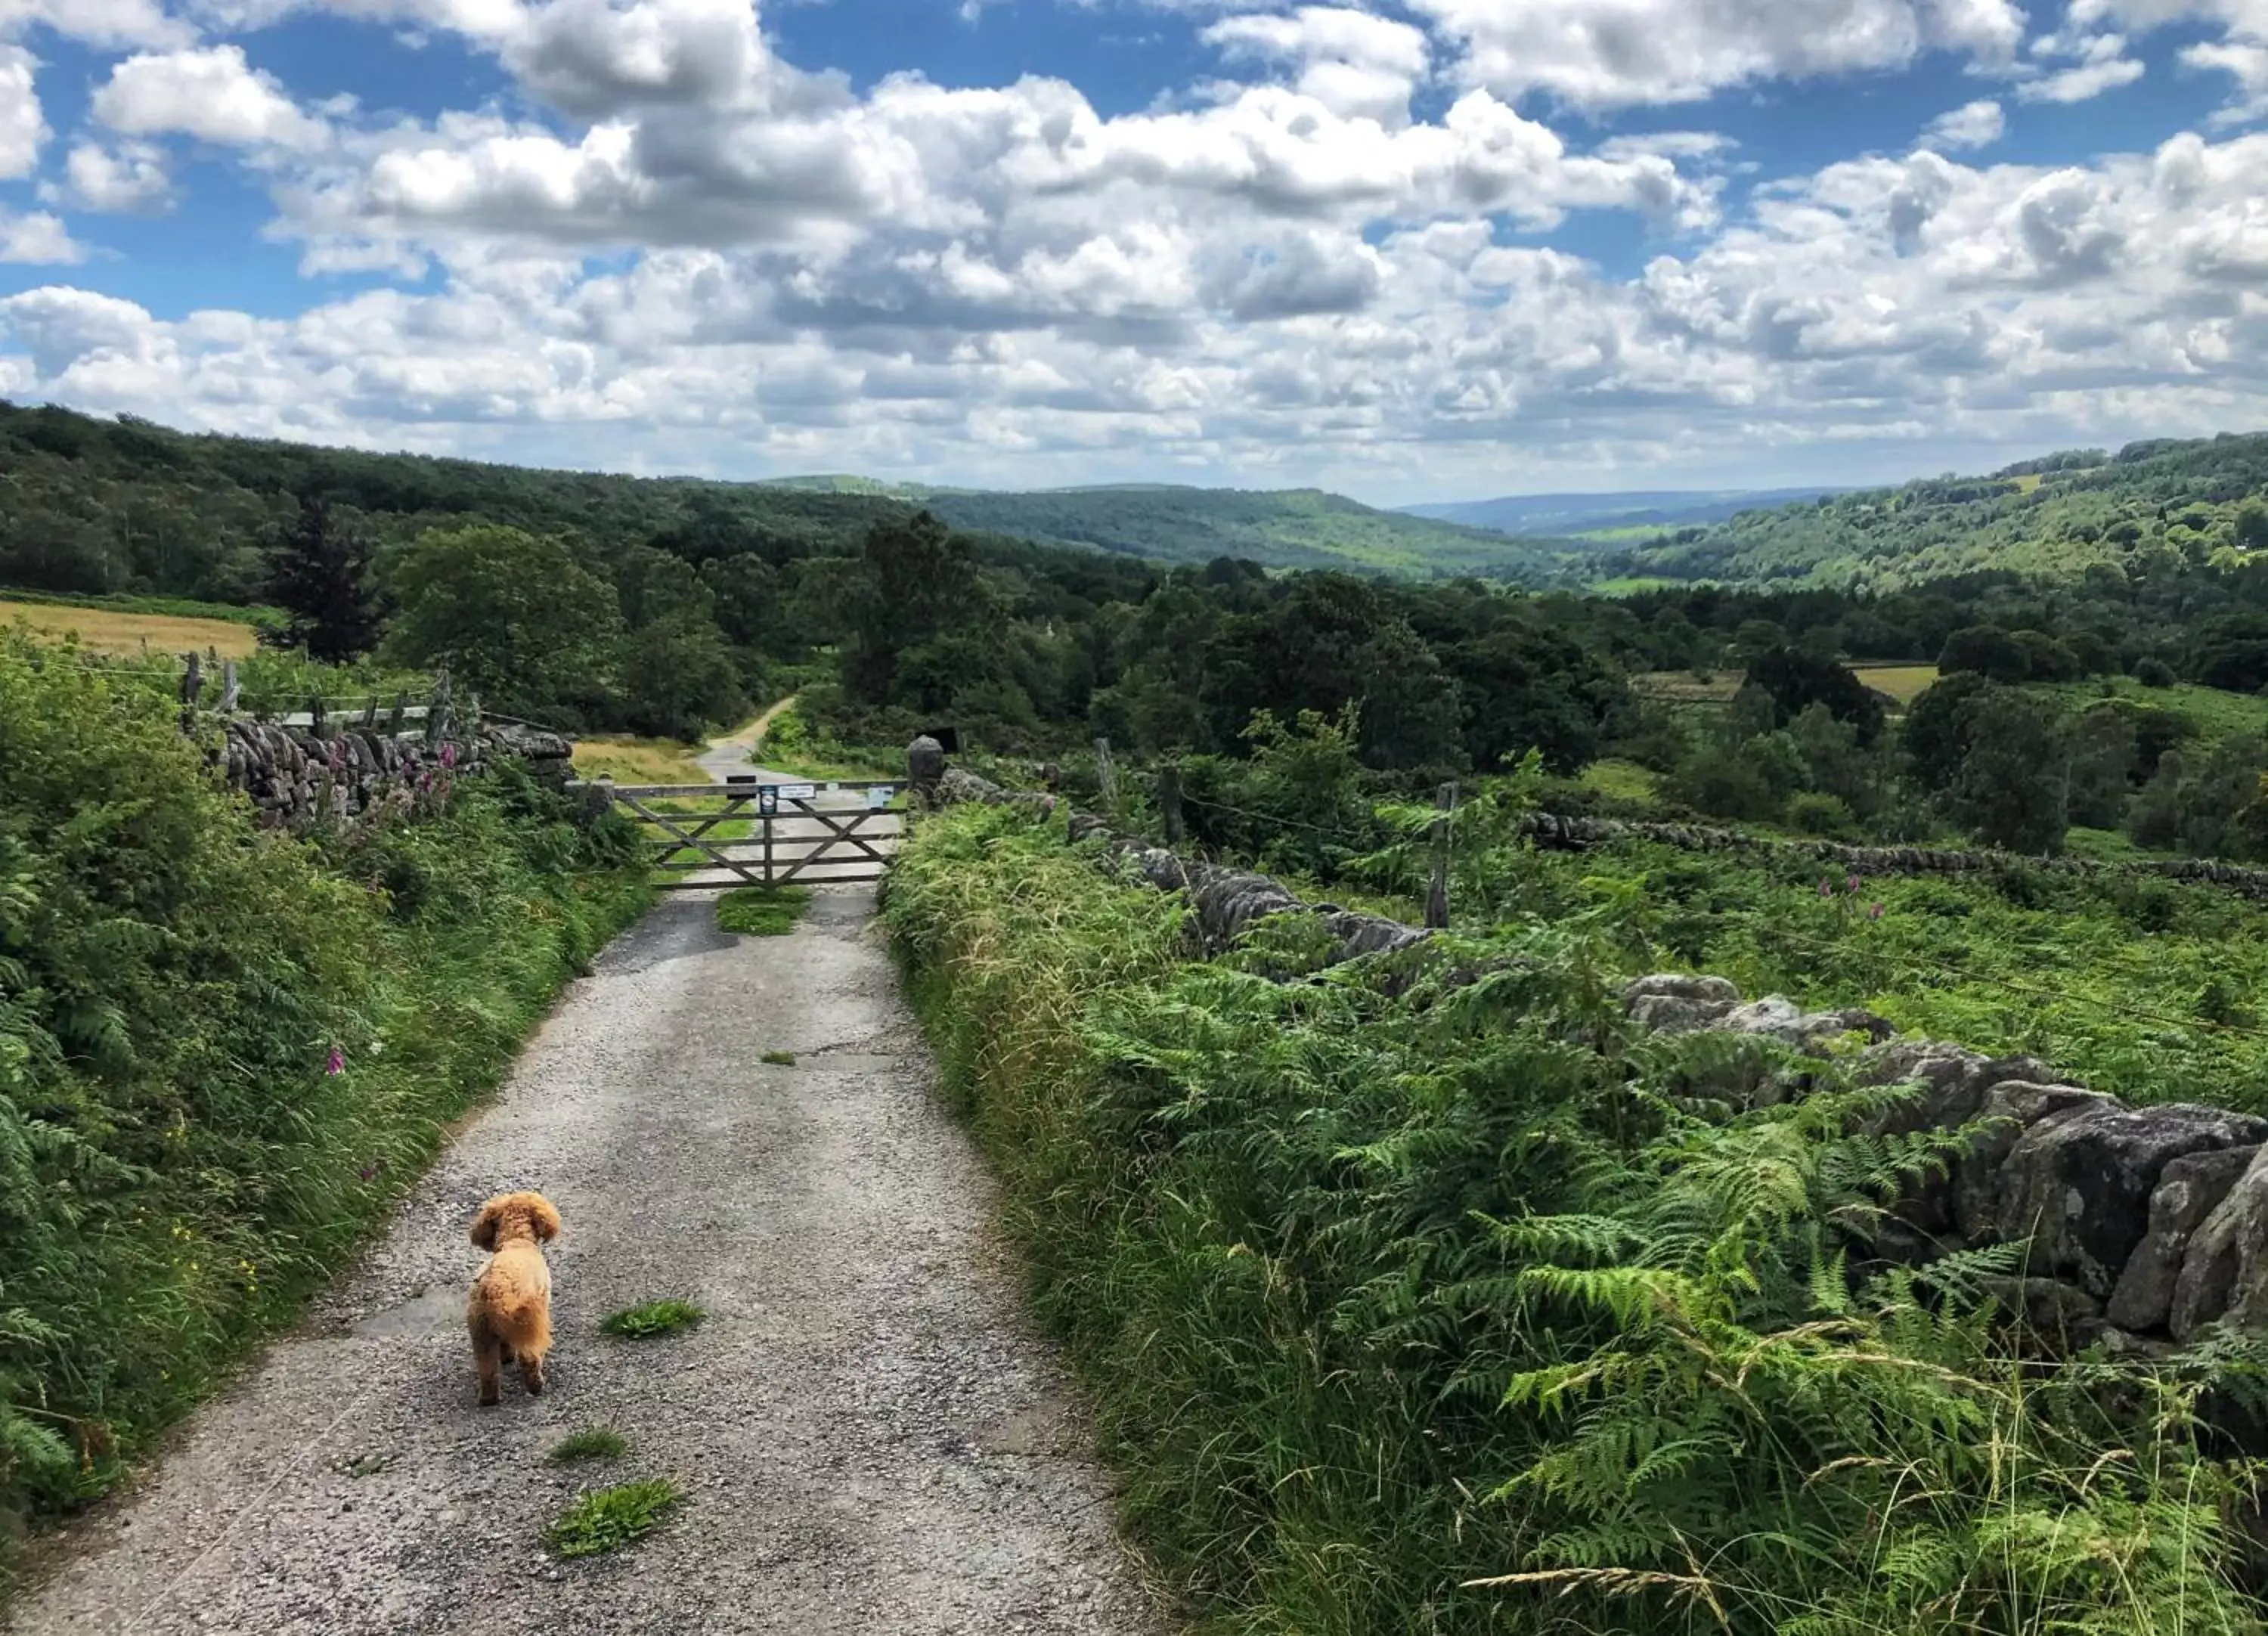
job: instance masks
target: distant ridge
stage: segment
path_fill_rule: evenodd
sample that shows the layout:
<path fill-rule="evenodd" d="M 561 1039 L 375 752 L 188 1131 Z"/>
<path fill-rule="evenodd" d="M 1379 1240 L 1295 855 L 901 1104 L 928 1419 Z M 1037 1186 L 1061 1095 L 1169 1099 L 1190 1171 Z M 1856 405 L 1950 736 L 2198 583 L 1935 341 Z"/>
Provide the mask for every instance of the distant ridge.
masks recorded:
<path fill-rule="evenodd" d="M 1533 580 L 1555 572 L 1558 552 L 1531 531 L 1515 538 L 1502 532 L 1366 505 L 1345 497 L 1312 488 L 1267 490 L 1134 483 L 1001 491 L 873 479 L 846 474 L 814 474 L 766 480 L 760 487 L 806 492 L 869 497 L 924 506 L 956 528 L 1176 563 L 1204 563 L 1223 556 L 1248 558 L 1278 568 L 1330 568 L 1407 575 L 1473 574 Z"/>
<path fill-rule="evenodd" d="M 1524 537 L 1591 537 L 1710 526 L 1749 510 L 1768 509 L 1854 490 L 1845 487 L 1818 486 L 1770 490 L 1664 490 L 1537 494 L 1463 502 L 1433 503 L 1401 508 L 1409 514 Z"/>

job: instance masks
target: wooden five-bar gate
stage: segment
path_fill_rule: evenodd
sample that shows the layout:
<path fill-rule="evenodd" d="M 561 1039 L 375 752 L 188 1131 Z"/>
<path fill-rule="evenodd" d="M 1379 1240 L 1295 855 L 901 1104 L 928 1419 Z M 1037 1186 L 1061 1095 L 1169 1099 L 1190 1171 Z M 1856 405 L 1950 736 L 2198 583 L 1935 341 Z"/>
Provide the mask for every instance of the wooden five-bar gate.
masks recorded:
<path fill-rule="evenodd" d="M 797 781 L 737 777 L 724 785 L 618 785 L 601 779 L 589 787 L 606 790 L 615 806 L 638 822 L 652 847 L 657 884 L 666 890 L 738 886 L 869 881 L 881 879 L 904 831 L 903 785 L 880 783 Z"/>

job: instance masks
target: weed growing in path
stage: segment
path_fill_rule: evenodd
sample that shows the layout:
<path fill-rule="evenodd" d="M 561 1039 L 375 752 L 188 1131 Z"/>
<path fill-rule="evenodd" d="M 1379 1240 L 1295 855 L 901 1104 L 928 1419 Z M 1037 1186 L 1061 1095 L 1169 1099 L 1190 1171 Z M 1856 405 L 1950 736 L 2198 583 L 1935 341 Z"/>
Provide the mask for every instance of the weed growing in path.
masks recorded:
<path fill-rule="evenodd" d="M 570 1434 L 553 1445 L 547 1454 L 547 1460 L 556 1463 L 616 1459 L 625 1455 L 629 1446 L 626 1439 L 613 1428 L 601 1426 L 586 1428 Z"/>
<path fill-rule="evenodd" d="M 650 1532 L 686 1497 L 681 1487 L 671 1478 L 651 1478 L 584 1492 L 545 1529 L 544 1543 L 557 1556 L 569 1559 L 611 1552 Z"/>
<path fill-rule="evenodd" d="M 763 1052 L 759 1060 L 766 1065 L 783 1066 L 795 1066 L 798 1060 L 794 1052 L 781 1050 Z"/>
<path fill-rule="evenodd" d="M 627 1338 L 648 1338 L 671 1334 L 698 1323 L 705 1315 L 703 1309 L 692 1303 L 670 1297 L 645 1301 L 610 1315 L 600 1324 L 605 1332 Z"/>
<path fill-rule="evenodd" d="M 762 936 L 786 936 L 808 907 L 810 889 L 798 886 L 750 887 L 736 889 L 725 895 L 718 903 L 718 923 L 720 929 L 732 933 Z"/>

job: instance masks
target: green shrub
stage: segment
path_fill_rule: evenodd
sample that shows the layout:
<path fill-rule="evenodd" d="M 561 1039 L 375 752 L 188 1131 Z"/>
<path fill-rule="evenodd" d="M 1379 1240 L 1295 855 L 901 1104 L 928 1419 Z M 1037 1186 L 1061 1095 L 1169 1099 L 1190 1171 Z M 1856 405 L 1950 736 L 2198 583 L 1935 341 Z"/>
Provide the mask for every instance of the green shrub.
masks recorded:
<path fill-rule="evenodd" d="M 652 1478 L 585 1492 L 545 1529 L 545 1544 L 558 1557 L 571 1559 L 611 1552 L 652 1531 L 686 1497 L 681 1486 L 669 1478 Z"/>
<path fill-rule="evenodd" d="M 556 800 L 517 773 L 460 782 L 446 816 L 313 842 L 259 829 L 248 805 L 218 787 L 167 702 L 86 666 L 47 661 L 37 647 L 0 640 L 0 1531 L 98 1493 L 264 1334 L 284 1324 L 388 1209 L 439 1145 L 446 1125 L 492 1087 L 561 984 L 649 899 L 641 875 L 609 867 L 620 835 L 578 831 Z"/>

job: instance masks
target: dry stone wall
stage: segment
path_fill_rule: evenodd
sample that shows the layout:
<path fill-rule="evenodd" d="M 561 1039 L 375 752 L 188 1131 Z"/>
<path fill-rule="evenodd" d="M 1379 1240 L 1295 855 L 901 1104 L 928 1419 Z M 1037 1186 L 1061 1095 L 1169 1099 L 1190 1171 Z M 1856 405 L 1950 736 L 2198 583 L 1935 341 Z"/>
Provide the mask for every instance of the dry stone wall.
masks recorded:
<path fill-rule="evenodd" d="M 1874 876 L 1992 873 L 2019 866 L 2080 876 L 2126 874 L 2217 886 L 2257 898 L 2268 898 L 2268 871 L 2209 859 L 2142 859 L 2113 863 L 2071 857 L 2036 858 L 2004 853 L 1910 845 L 1864 846 L 1831 842 L 1777 839 L 1707 825 L 1653 822 L 1533 813 L 1520 818 L 1515 831 L 1551 850 L 1577 851 L 1631 840 L 1652 842 L 1690 851 L 1768 853 L 1815 859 L 1842 871 Z"/>
<path fill-rule="evenodd" d="M 1755 1107 L 1807 1094 L 1822 1065 L 1859 1045 L 1851 1072 L 1857 1084 L 1916 1087 L 1882 1134 L 1958 1130 L 1969 1137 L 1959 1158 L 1884 1219 L 1873 1247 L 1880 1259 L 1920 1264 L 1955 1252 L 1997 1244 L 2028 1244 L 2020 1274 L 1983 1280 L 1986 1292 L 2027 1321 L 2048 1345 L 2147 1356 L 2169 1353 L 2223 1320 L 2249 1330 L 2268 1326 L 2268 1119 L 2190 1103 L 2132 1108 L 2115 1097 L 2067 1082 L 2031 1057 L 1991 1058 L 1951 1043 L 1898 1038 L 1889 1021 L 1859 1009 L 1808 1012 L 1783 996 L 1747 999 L 1723 976 L 1667 972 L 1631 980 L 1621 994 L 1626 1013 L 1642 1029 L 1666 1035 L 1713 1030 L 1765 1040 L 1786 1049 L 1783 1064 L 1721 1090 Z M 1068 820 L 1072 841 L 1094 841 L 1156 888 L 1189 895 L 1205 945 L 1218 951 L 1266 917 L 1300 912 L 1321 917 L 1342 960 L 1408 948 L 1430 936 L 1423 928 L 1303 901 L 1271 878 L 1189 859 L 1115 830 L 1106 819 L 1074 811 Z M 915 782 L 927 802 L 1014 802 L 1052 810 L 1052 798 L 1011 792 L 957 769 Z"/>
<path fill-rule="evenodd" d="M 518 760 L 547 782 L 564 784 L 573 746 L 560 735 L 516 726 L 486 724 L 431 741 L 423 733 L 394 734 L 368 728 L 348 727 L 324 732 L 233 716 L 225 719 L 211 760 L 228 785 L 245 793 L 267 824 L 288 828 L 353 822 L 389 807 L 409 809 L 459 776 L 477 773 L 500 759 Z"/>

